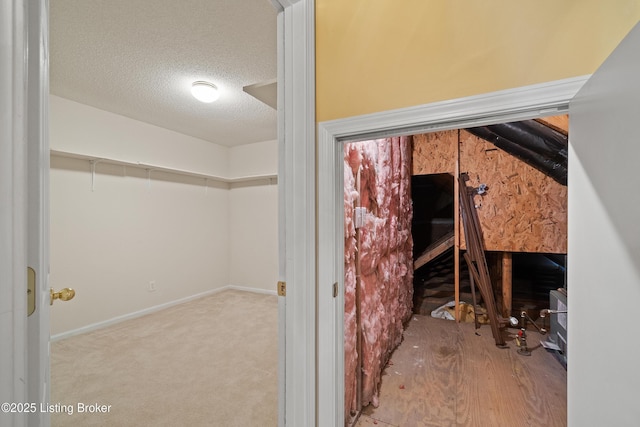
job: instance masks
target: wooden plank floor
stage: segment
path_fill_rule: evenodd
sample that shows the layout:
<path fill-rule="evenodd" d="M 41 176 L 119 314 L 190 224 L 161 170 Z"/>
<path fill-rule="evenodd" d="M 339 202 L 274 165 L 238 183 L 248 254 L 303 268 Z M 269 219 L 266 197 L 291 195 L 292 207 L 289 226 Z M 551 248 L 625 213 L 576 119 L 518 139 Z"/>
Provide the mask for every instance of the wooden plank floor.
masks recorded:
<path fill-rule="evenodd" d="M 533 351 L 529 357 L 519 355 L 514 340 L 508 339 L 508 349 L 496 348 L 489 325 L 482 326 L 476 335 L 474 325 L 432 318 L 428 316 L 414 315 L 405 332 L 403 341 L 392 357 L 383 374 L 378 408 L 365 407 L 355 426 L 441 427 L 456 426 L 482 427 L 567 426 L 566 371 L 554 357 L 539 345 L 540 338 L 547 339 L 532 330 L 528 335 L 528 341 Z"/>

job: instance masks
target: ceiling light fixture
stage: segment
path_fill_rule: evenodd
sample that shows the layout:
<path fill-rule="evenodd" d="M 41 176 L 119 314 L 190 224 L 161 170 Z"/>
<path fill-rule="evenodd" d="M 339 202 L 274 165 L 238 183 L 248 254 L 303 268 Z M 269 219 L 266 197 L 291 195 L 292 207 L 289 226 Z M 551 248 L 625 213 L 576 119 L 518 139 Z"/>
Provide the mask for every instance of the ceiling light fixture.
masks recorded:
<path fill-rule="evenodd" d="M 203 81 L 197 81 L 192 84 L 191 92 L 194 97 L 200 101 L 205 103 L 209 103 L 213 102 L 219 98 L 219 91 L 217 87 L 213 84 L 209 82 Z"/>

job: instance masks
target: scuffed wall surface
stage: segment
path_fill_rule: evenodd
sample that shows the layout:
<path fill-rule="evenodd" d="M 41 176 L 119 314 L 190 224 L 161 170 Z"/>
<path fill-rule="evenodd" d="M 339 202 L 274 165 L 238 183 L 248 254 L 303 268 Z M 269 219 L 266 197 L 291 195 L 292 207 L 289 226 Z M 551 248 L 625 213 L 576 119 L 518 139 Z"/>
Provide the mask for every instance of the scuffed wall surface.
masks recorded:
<path fill-rule="evenodd" d="M 345 145 L 345 363 L 346 414 L 356 410 L 357 366 L 356 337 L 357 333 L 356 292 L 356 252 L 359 248 L 360 268 L 362 344 L 362 407 L 371 404 L 377 406 L 382 371 L 392 352 L 402 340 L 403 324 L 411 317 L 413 293 L 412 242 L 411 229 L 412 211 L 410 186 L 412 149 L 410 136 L 352 143 Z M 360 241 L 356 241 L 354 206 L 366 208 L 364 224 L 360 229 Z M 358 171 L 360 171 L 360 189 L 356 188 Z"/>

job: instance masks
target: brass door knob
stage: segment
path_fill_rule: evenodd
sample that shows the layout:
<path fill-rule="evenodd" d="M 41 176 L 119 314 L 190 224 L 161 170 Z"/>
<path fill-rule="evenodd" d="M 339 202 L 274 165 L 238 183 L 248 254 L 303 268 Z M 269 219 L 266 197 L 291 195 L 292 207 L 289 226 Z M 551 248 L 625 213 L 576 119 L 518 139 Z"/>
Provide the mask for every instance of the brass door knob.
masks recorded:
<path fill-rule="evenodd" d="M 75 291 L 73 289 L 69 288 L 65 288 L 57 292 L 54 292 L 53 288 L 50 288 L 50 305 L 53 305 L 54 300 L 59 299 L 63 301 L 67 301 L 73 299 L 75 295 Z"/>

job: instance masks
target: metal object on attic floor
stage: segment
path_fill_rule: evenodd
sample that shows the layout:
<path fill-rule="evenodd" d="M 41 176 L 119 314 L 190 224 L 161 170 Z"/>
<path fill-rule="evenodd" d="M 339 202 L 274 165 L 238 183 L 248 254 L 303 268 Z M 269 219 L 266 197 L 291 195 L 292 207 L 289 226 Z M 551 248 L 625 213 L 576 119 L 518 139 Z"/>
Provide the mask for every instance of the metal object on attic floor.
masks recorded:
<path fill-rule="evenodd" d="M 567 315 L 566 292 L 562 287 L 556 291 L 550 291 L 550 306 L 555 308 L 544 309 L 540 311 L 540 316 L 543 320 L 542 327 L 538 326 L 524 309 L 521 313 L 521 328 L 516 338 L 519 347 L 518 352 L 519 355 L 527 356 L 531 355 L 531 351 L 527 345 L 526 332 L 528 320 L 543 335 L 549 332 L 549 340 L 539 342 L 545 349 L 553 351 L 555 356 L 566 369 L 567 361 L 567 342 L 566 337 Z M 546 317 L 550 318 L 550 329 L 546 330 Z"/>
<path fill-rule="evenodd" d="M 528 320 L 543 336 L 546 332 L 545 329 L 538 326 L 528 314 L 525 310 L 521 310 L 521 328 L 516 338 L 519 347 L 518 352 L 519 355 L 527 356 L 531 356 L 531 351 L 528 346 L 527 341 L 526 335 L 527 325 Z"/>
<path fill-rule="evenodd" d="M 550 318 L 550 325 L 549 338 L 547 342 L 557 346 L 558 350 L 554 354 L 561 364 L 566 368 L 567 364 L 567 353 L 568 349 L 567 344 L 567 294 L 564 287 L 554 291 L 550 291 L 550 309 L 541 310 L 541 317 L 543 313 Z"/>

